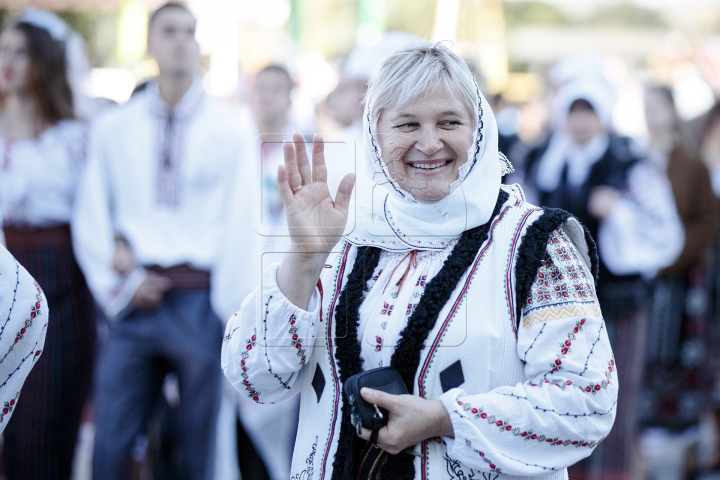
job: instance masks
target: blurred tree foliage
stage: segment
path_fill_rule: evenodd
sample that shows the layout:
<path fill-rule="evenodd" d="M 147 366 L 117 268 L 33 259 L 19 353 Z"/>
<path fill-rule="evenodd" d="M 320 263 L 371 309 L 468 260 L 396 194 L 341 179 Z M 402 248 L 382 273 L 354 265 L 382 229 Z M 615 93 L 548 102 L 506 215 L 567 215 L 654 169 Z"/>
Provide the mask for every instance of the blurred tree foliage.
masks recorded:
<path fill-rule="evenodd" d="M 560 9 L 550 4 L 538 1 L 504 1 L 504 8 L 506 21 L 509 28 L 521 25 L 568 25 L 570 22 Z"/>
<path fill-rule="evenodd" d="M 54 12 L 60 17 L 74 30 L 81 35 L 86 42 L 88 57 L 91 66 L 103 66 L 112 61 L 114 55 L 116 40 L 116 32 L 117 14 L 111 10 L 89 9 L 91 10 L 76 11 Z M 4 26 L 19 11 L 0 9 L 0 25 Z"/>
<path fill-rule="evenodd" d="M 658 27 L 663 28 L 668 26 L 666 21 L 658 11 L 642 7 L 632 3 L 624 2 L 598 8 L 590 19 L 586 19 L 586 23 L 605 26 L 627 26 Z"/>
<path fill-rule="evenodd" d="M 330 58 L 340 55 L 345 55 L 353 48 L 355 41 L 355 26 L 357 19 L 357 6 L 355 0 L 303 0 L 292 3 L 298 9 L 294 14 L 296 24 L 292 25 L 292 20 L 288 26 L 289 30 L 297 29 L 294 34 L 301 45 L 306 48 L 319 50 Z"/>
<path fill-rule="evenodd" d="M 437 0 L 386 0 L 386 31 L 392 31 L 399 30 L 415 34 L 424 38 L 431 38 Z"/>
<path fill-rule="evenodd" d="M 624 2 L 598 7 L 587 18 L 575 19 L 568 18 L 561 9 L 551 4 L 536 0 L 522 1 L 509 1 L 505 0 L 504 6 L 506 21 L 509 28 L 524 25 L 566 25 L 577 24 L 602 26 L 641 27 L 667 27 L 667 23 L 658 11 L 642 7 L 630 2 Z M 464 3 L 472 3 L 478 0 L 464 0 Z"/>

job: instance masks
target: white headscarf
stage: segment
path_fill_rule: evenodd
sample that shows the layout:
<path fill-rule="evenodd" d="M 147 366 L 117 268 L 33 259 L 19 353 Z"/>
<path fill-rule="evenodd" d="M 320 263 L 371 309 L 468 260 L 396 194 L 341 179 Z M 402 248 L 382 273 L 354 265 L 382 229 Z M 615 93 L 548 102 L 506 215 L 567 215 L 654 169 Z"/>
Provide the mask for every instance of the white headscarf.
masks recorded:
<path fill-rule="evenodd" d="M 496 121 L 488 103 L 475 84 L 476 96 L 476 126 L 471 147 L 467 153 L 467 161 L 459 169 L 459 177 L 450 187 L 450 193 L 440 201 L 430 204 L 419 202 L 392 178 L 383 159 L 380 146 L 376 139 L 373 114 L 369 109 L 371 102 L 367 98 L 363 124 L 368 174 L 376 185 L 371 199 L 361 201 L 357 206 L 357 219 L 355 228 L 344 237 L 354 245 L 373 246 L 392 251 L 406 251 L 416 249 L 441 250 L 465 231 L 485 223 L 490 220 L 498 197 L 502 176 L 513 171 L 511 163 L 498 152 L 498 135 Z"/>
<path fill-rule="evenodd" d="M 590 78 L 573 81 L 563 86 L 558 91 L 553 104 L 551 122 L 554 132 L 548 147 L 540 161 L 536 181 L 538 188 L 543 191 L 552 191 L 558 187 L 566 162 L 573 170 L 570 175 L 574 184 L 583 183 L 593 164 L 600 159 L 607 148 L 608 142 L 607 136 L 599 136 L 592 140 L 585 146 L 579 147 L 574 145 L 566 130 L 566 123 L 570 108 L 575 101 L 584 100 L 592 105 L 606 131 L 610 131 L 612 127 L 612 117 L 615 100 L 614 94 L 606 82 Z"/>

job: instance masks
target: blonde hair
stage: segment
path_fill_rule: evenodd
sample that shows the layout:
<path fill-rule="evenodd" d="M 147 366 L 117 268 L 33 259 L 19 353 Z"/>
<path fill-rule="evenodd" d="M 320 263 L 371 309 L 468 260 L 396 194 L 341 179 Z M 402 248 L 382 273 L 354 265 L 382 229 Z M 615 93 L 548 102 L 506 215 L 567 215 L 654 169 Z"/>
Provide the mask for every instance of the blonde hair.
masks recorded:
<path fill-rule="evenodd" d="M 379 70 L 369 82 L 366 99 L 374 128 L 383 110 L 407 105 L 430 95 L 442 84 L 467 107 L 473 119 L 477 106 L 477 97 L 476 84 L 466 62 L 441 43 L 418 42 L 409 44 L 390 55 L 382 64 Z"/>

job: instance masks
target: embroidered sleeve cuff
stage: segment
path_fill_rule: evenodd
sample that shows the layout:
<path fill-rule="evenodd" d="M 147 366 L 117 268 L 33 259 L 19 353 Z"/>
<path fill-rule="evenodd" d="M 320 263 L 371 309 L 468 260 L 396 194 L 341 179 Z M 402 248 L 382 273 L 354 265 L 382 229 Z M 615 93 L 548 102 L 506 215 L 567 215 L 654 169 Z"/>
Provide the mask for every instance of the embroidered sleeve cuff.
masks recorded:
<path fill-rule="evenodd" d="M 282 292 L 279 287 L 277 281 L 277 273 L 280 263 L 278 262 L 267 267 L 263 273 L 262 292 L 262 298 L 266 298 L 271 295 L 278 300 L 283 310 L 288 311 L 295 314 L 298 319 L 311 319 L 313 321 L 319 317 L 320 304 L 319 300 L 320 296 L 318 288 L 316 287 L 310 300 L 307 311 L 293 304 Z"/>
<path fill-rule="evenodd" d="M 462 438 L 464 437 L 463 432 L 468 428 L 467 419 L 462 407 L 458 403 L 457 398 L 468 395 L 463 389 L 455 388 L 446 392 L 438 398 L 446 409 L 453 425 L 454 437 L 441 437 L 447 447 L 448 456 L 452 458 L 458 459 L 462 457 L 462 453 L 458 450 L 462 448 L 463 442 Z"/>

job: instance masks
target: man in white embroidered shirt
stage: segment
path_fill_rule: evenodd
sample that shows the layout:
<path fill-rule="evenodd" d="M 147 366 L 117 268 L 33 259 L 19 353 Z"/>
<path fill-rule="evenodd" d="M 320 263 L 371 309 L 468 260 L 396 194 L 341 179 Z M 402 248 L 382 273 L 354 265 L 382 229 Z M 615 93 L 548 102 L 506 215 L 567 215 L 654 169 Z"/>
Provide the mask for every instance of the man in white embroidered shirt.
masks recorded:
<path fill-rule="evenodd" d="M 196 17 L 182 4 L 168 3 L 151 15 L 147 48 L 158 64 L 160 76 L 126 104 L 99 117 L 92 129 L 88 168 L 80 188 L 73 226 L 74 247 L 92 292 L 111 320 L 110 336 L 98 364 L 95 411 L 96 430 L 93 467 L 94 478 L 126 480 L 130 448 L 154 408 L 165 374 L 175 371 L 179 380 L 178 440 L 185 479 L 204 479 L 210 476 L 216 413 L 220 394 L 219 357 L 223 328 L 210 305 L 210 279 L 215 268 L 219 241 L 225 227 L 231 188 L 238 188 L 238 165 L 244 145 L 233 109 L 205 95 L 198 73 L 199 47 L 195 37 Z"/>

